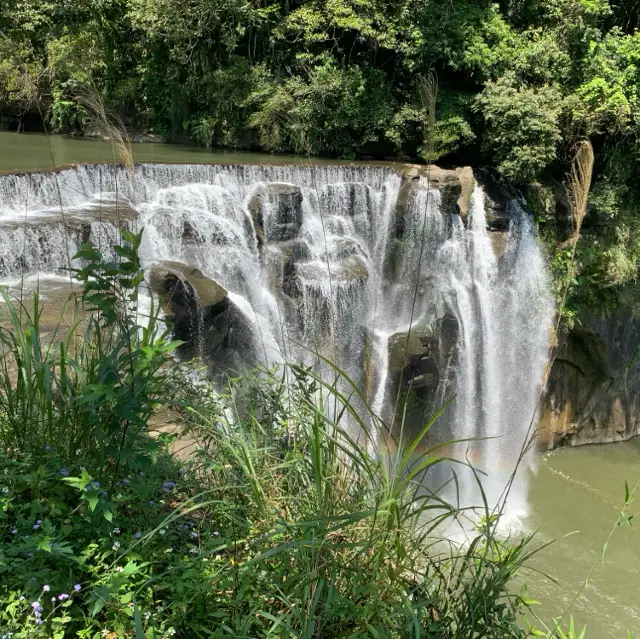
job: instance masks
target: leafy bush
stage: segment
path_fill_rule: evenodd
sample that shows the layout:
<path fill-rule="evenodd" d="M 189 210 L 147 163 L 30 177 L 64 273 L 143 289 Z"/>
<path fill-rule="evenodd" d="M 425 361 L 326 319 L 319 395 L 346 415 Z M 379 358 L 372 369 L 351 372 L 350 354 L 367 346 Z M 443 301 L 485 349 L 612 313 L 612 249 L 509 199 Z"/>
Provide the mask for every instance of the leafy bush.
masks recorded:
<path fill-rule="evenodd" d="M 559 119 L 562 101 L 559 92 L 552 86 L 533 88 L 525 86 L 518 86 L 513 75 L 507 74 L 495 82 L 489 82 L 478 98 L 477 104 L 483 115 L 487 129 L 486 145 L 493 150 L 500 171 L 507 177 L 518 182 L 525 183 L 533 181 L 539 174 L 556 156 L 556 148 L 560 141 Z"/>
<path fill-rule="evenodd" d="M 33 314 L 16 308 L 5 298 L 12 327 L 2 329 L 3 368 L 0 391 L 0 627 L 17 639 L 39 636 L 124 637 L 272 636 L 287 637 L 442 637 L 451 639 L 525 637 L 516 620 L 529 603 L 525 592 L 509 594 L 509 582 L 528 556 L 529 539 L 500 540 L 495 533 L 498 520 L 487 507 L 469 545 L 458 547 L 440 538 L 441 525 L 465 516 L 425 489 L 425 479 L 442 460 L 436 448 L 418 454 L 417 447 L 435 420 L 429 422 L 415 441 L 388 456 L 379 449 L 373 433 L 385 427 L 365 406 L 358 409 L 313 372 L 294 365 L 230 380 L 227 392 L 221 394 L 185 373 L 168 358 L 175 345 L 166 339 L 153 316 L 145 329 L 137 325 L 134 311 L 142 278 L 137 255 L 140 236 L 123 231 L 124 244 L 115 248 L 119 260 L 109 263 L 88 244 L 77 255 L 85 264 L 74 272 L 83 287 L 86 330 L 47 342 L 39 328 L 39 298 L 35 294 Z M 174 436 L 149 434 L 150 422 L 164 400 L 177 410 L 197 451 L 183 463 L 169 453 Z M 355 440 L 340 424 L 346 415 L 361 435 Z M 340 416 L 325 408 L 331 395 L 339 402 Z"/>

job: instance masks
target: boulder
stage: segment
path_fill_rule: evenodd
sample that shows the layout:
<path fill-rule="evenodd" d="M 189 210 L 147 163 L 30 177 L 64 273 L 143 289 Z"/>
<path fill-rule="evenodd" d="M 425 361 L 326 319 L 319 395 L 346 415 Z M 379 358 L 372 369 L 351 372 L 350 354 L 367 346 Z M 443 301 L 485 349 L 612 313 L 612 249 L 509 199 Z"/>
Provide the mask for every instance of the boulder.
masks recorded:
<path fill-rule="evenodd" d="M 302 207 L 303 195 L 300 187 L 291 184 L 275 183 L 270 183 L 257 188 L 249 202 L 249 211 L 253 218 L 259 244 L 275 242 L 284 242 L 292 240 L 298 236 L 303 220 Z"/>
<path fill-rule="evenodd" d="M 157 263 L 150 268 L 148 275 L 149 286 L 163 301 L 167 321 L 171 324 L 175 338 L 184 342 L 180 350 L 182 356 L 189 359 L 200 357 L 210 365 L 211 371 L 215 373 L 241 370 L 244 366 L 254 366 L 257 362 L 254 345 L 253 330 L 250 322 L 230 299 L 226 290 L 197 269 L 181 263 L 166 261 Z"/>

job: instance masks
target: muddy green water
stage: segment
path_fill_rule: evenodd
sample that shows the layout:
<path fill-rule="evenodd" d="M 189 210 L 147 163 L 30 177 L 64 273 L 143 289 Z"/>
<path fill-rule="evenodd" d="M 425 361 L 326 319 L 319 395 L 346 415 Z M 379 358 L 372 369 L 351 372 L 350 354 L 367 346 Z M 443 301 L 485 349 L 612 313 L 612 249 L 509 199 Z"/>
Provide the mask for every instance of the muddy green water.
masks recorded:
<path fill-rule="evenodd" d="M 601 562 L 603 547 L 624 503 L 626 479 L 631 491 L 640 478 L 640 441 L 633 440 L 625 443 L 562 449 L 540 456 L 536 473 L 531 474 L 529 482 L 529 515 L 522 523 L 527 530 L 538 530 L 536 545 L 556 539 L 556 543 L 546 549 L 532 562 L 532 566 L 557 580 L 557 584 L 531 571 L 524 575 L 531 596 L 541 602 L 537 612 L 546 620 L 565 611 L 594 565 L 595 569 L 587 586 L 573 608 L 574 618 L 587 626 L 587 639 L 626 639 L 629 631 L 635 639 L 640 638 L 640 533 L 634 528 L 625 526 L 615 529 Z M 640 487 L 637 492 L 638 502 L 628 509 L 629 515 L 640 510 Z"/>
<path fill-rule="evenodd" d="M 0 173 L 9 173 L 25 171 L 41 171 L 72 164 L 113 162 L 113 152 L 111 143 L 99 140 L 57 135 L 48 136 L 37 133 L 26 133 L 0 132 Z M 132 144 L 134 162 L 171 163 L 263 164 L 277 164 L 334 163 L 345 164 L 344 160 L 311 159 L 303 156 L 281 155 L 238 151 L 216 150 L 211 151 L 195 146 L 147 143 Z M 381 162 L 377 163 L 372 162 L 368 164 L 390 164 Z"/>
<path fill-rule="evenodd" d="M 620 444 L 563 449 L 539 457 L 536 472 L 529 477 L 529 516 L 516 524 L 524 531 L 538 531 L 534 546 L 555 540 L 559 540 L 537 556 L 530 566 L 555 579 L 558 584 L 531 570 L 521 577 L 529 584 L 529 595 L 541 602 L 537 613 L 547 622 L 567 609 L 590 570 L 596 565 L 588 585 L 571 610 L 578 621 L 587 624 L 587 639 L 627 639 L 627 632 L 640 639 L 640 537 L 634 528 L 623 527 L 616 530 L 608 546 L 604 562 L 600 562 L 602 548 L 624 502 L 624 483 L 626 479 L 631 487 L 640 479 L 640 440 Z M 108 162 L 112 160 L 111 146 L 105 142 L 66 137 L 0 132 L 0 172 L 37 171 L 77 163 Z M 309 162 L 307 158 L 224 151 L 211 152 L 196 147 L 152 144 L 133 144 L 135 162 L 214 163 L 280 163 Z"/>

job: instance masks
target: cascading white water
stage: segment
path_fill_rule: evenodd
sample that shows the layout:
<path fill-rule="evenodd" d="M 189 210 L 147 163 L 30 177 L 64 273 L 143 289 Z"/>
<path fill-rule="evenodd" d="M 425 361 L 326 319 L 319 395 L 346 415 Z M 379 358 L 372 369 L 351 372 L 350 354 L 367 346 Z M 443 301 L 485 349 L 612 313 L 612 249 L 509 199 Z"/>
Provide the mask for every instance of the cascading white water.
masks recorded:
<path fill-rule="evenodd" d="M 450 436 L 477 441 L 456 445 L 452 454 L 469 459 L 488 476 L 485 483 L 490 499 L 497 499 L 509 476 L 533 417 L 546 358 L 553 306 L 544 263 L 528 218 L 514 200 L 504 254 L 496 254 L 485 217 L 485 196 L 480 186 L 475 189 L 466 226 L 458 214 L 442 211 L 440 193 L 423 177 L 413 181 L 403 206 L 402 231 L 398 231 L 397 209 L 403 184 L 401 173 L 392 168 L 352 166 L 210 166 L 142 165 L 131 175 L 119 168 L 88 166 L 45 174 L 0 177 L 0 278 L 39 272 L 54 272 L 68 265 L 68 257 L 88 235 L 104 248 L 112 242 L 121 224 L 144 226 L 141 257 L 145 266 L 161 260 L 180 261 L 195 267 L 227 289 L 236 308 L 246 316 L 254 334 L 256 350 L 264 363 L 292 360 L 319 366 L 318 354 L 333 360 L 365 388 L 375 412 L 390 421 L 398 382 L 411 388 L 415 378 L 430 389 L 430 411 L 449 397 L 456 396 L 440 428 Z M 389 350 L 411 343 L 426 353 L 406 355 L 391 366 Z M 478 498 L 467 477 L 461 501 L 466 504 Z M 525 503 L 524 489 L 517 483 L 509 502 Z M 442 324 L 448 322 L 454 345 L 445 346 Z"/>

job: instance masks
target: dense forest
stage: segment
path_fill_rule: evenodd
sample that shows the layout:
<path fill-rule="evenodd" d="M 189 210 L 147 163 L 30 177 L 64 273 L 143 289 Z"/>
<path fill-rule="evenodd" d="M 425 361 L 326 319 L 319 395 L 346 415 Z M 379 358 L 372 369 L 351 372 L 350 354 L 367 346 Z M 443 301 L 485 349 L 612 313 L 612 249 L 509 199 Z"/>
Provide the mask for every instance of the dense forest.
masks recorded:
<path fill-rule="evenodd" d="M 76 98 L 93 86 L 133 129 L 155 131 L 175 140 L 191 139 L 199 144 L 353 158 L 394 158 L 491 167 L 508 181 L 527 188 L 528 199 L 550 248 L 559 287 L 568 271 L 570 226 L 561 189 L 576 142 L 589 137 L 595 148 L 596 168 L 590 208 L 578 252 L 578 272 L 567 308 L 568 319 L 585 309 L 598 310 L 640 306 L 640 291 L 636 285 L 640 248 L 638 137 L 640 130 L 640 2 L 634 0 L 423 0 L 419 2 L 363 0 L 4 0 L 0 7 L 0 109 L 7 127 L 39 115 L 57 133 L 83 129 L 87 113 Z M 424 140 L 425 111 L 419 80 L 434 71 L 438 80 L 435 130 L 428 154 Z"/>

